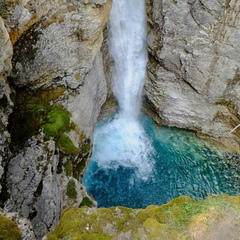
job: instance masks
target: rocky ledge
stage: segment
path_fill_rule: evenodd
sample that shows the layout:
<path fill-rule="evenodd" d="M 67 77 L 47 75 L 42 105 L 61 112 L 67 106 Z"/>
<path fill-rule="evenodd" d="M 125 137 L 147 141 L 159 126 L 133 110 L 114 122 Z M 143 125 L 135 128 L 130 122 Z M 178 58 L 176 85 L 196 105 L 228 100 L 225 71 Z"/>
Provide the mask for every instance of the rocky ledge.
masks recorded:
<path fill-rule="evenodd" d="M 232 197 L 225 195 L 219 196 L 210 196 L 206 199 L 201 201 L 196 201 L 185 196 L 177 198 L 166 204 L 159 206 L 149 206 L 145 209 L 130 209 L 122 207 L 102 208 L 97 209 L 85 207 L 78 209 L 71 207 L 63 211 L 59 224 L 52 233 L 48 234 L 45 240 L 70 239 L 86 239 L 97 240 L 101 239 L 108 240 L 137 239 L 139 240 L 150 239 L 158 240 L 165 239 L 204 240 L 209 239 L 213 240 L 226 239 L 233 239 L 237 240 L 239 238 L 240 230 L 239 213 L 240 215 L 240 197 Z"/>

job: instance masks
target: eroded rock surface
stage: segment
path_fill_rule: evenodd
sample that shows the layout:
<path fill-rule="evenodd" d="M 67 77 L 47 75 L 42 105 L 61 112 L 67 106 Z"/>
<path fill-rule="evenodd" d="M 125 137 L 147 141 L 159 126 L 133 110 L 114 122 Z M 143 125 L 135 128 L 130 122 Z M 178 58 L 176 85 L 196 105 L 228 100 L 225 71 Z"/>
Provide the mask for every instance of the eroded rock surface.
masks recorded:
<path fill-rule="evenodd" d="M 8 167 L 7 180 L 8 178 L 7 185 L 11 195 L 10 199 L 5 206 L 5 210 L 12 212 L 17 211 L 20 216 L 30 219 L 33 225 L 38 240 L 55 226 L 59 219 L 61 212 L 65 207 L 70 205 L 77 206 L 80 204 L 83 198 L 84 192 L 82 185 L 76 179 L 71 176 L 66 176 L 65 171 L 59 172 L 59 165 L 60 158 L 55 146 L 55 142 L 50 140 L 46 142 L 40 139 L 30 139 L 27 145 L 30 147 L 25 147 L 23 151 L 10 160 Z M 74 198 L 66 192 L 68 188 L 69 181 L 73 181 L 74 189 L 72 189 L 76 195 Z"/>
<path fill-rule="evenodd" d="M 4 205 L 4 211 L 15 212 L 31 221 L 36 238 L 40 239 L 55 226 L 63 209 L 70 205 L 79 206 L 84 199 L 87 204 L 91 203 L 84 188 L 80 183 L 83 170 L 91 152 L 91 144 L 92 132 L 102 105 L 108 95 L 101 50 L 103 39 L 103 33 L 109 17 L 111 5 L 111 0 L 66 1 L 62 0 L 39 1 L 33 0 L 23 1 L 5 1 L 0 7 L 0 12 L 5 20 L 0 19 L 0 29 L 4 38 L 0 39 L 1 51 L 4 50 L 0 60 L 1 85 L 0 92 L 0 100 L 7 105 L 0 109 L 0 153 L 6 152 L 6 147 L 10 142 L 10 136 L 7 131 L 7 125 L 12 137 L 11 146 L 12 155 L 7 157 L 2 164 L 2 153 L 0 159 L 0 175 L 8 190 L 7 194 L 8 200 Z M 10 99 L 10 89 L 7 84 L 7 77 L 9 77 L 10 83 L 16 90 L 14 111 L 9 118 L 13 105 Z M 6 171 L 4 175 L 4 165 Z"/>
<path fill-rule="evenodd" d="M 240 55 L 239 41 L 240 19 L 239 15 L 240 5 L 239 1 L 232 1 L 218 0 L 211 1 L 193 0 L 189 1 L 179 0 L 175 1 L 155 0 L 148 2 L 148 12 L 149 32 L 148 45 L 150 56 L 150 60 L 148 66 L 148 78 L 145 88 L 147 97 L 153 108 L 161 118 L 164 124 L 185 128 L 192 129 L 216 138 L 227 146 L 239 149 L 239 129 L 229 135 L 230 131 L 240 123 L 240 110 L 239 99 L 240 95 L 239 86 L 239 77 Z"/>
<path fill-rule="evenodd" d="M 0 58 L 0 193 L 1 191 L 1 179 L 4 172 L 4 167 L 6 163 L 6 158 L 9 154 L 8 146 L 10 141 L 10 136 L 7 130 L 8 118 L 12 110 L 13 103 L 10 98 L 11 91 L 9 85 L 7 81 L 7 77 L 10 73 L 12 67 L 11 63 L 12 53 L 12 46 L 3 20 L 0 15 L 0 37 L 1 35 L 0 42 L 1 51 Z"/>

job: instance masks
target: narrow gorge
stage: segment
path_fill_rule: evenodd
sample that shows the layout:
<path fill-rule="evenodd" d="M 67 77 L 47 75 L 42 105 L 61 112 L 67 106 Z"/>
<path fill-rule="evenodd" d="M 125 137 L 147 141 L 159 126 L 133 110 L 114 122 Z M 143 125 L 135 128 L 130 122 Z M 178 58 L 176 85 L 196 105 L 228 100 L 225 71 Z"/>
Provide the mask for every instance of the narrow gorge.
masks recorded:
<path fill-rule="evenodd" d="M 176 239 L 176 232 L 168 230 L 166 213 L 171 207 L 174 214 L 185 216 L 186 209 L 198 204 L 203 214 L 209 209 L 218 217 L 217 206 L 227 206 L 229 216 L 234 222 L 239 211 L 240 154 L 240 47 L 240 2 L 233 0 L 168 0 L 135 0 L 129 1 L 93 0 L 0 0 L 0 205 L 2 222 L 8 224 L 6 217 L 14 221 L 21 231 L 13 231 L 8 239 L 71 239 L 134 239 L 157 239 L 163 233 L 171 239 Z M 92 159 L 98 155 L 100 165 L 114 171 L 118 169 L 124 177 L 135 174 L 132 180 L 140 179 L 144 183 L 151 179 L 150 174 L 159 175 L 159 160 L 149 161 L 149 156 L 157 151 L 160 139 L 164 139 L 160 145 L 171 152 L 163 152 L 181 163 L 172 162 L 173 168 L 194 173 L 203 182 L 214 182 L 209 185 L 210 192 L 203 190 L 202 199 L 212 194 L 228 193 L 239 197 L 218 197 L 199 203 L 187 197 L 181 197 L 159 208 L 151 206 L 137 212 L 120 207 L 105 209 L 96 207 L 97 203 L 86 189 L 89 183 L 82 184 L 84 171 L 87 166 L 92 166 Z M 74 212 L 89 222 L 80 222 L 78 226 L 66 225 L 69 231 L 84 225 L 81 236 L 77 233 L 59 233 L 58 227 L 65 230 L 65 217 L 73 220 Z M 194 152 L 204 152 L 204 162 L 186 161 L 181 152 L 189 150 L 189 144 L 194 142 Z M 120 218 L 129 223 L 129 227 L 114 226 L 103 220 L 104 226 L 91 227 L 89 223 L 101 218 L 104 213 L 107 219 L 117 217 L 114 221 L 122 225 Z M 200 235 L 191 226 L 185 239 L 204 239 L 204 230 Z M 193 192 L 201 193 L 201 183 L 193 183 L 188 196 L 194 198 Z M 172 189 L 180 189 L 175 197 L 184 194 L 181 184 L 176 187 L 166 182 L 160 184 Z M 162 202 L 147 202 L 143 205 L 168 203 L 172 198 L 166 197 Z M 142 186 L 143 196 L 140 202 L 151 197 Z M 98 146 L 99 152 L 95 151 L 95 140 L 99 137 L 100 141 Z M 166 168 L 163 172 L 168 172 L 167 177 L 177 175 Z M 203 173 L 205 168 L 209 168 L 210 178 Z M 141 196 L 130 189 L 134 199 Z M 113 95 L 120 110 L 112 115 L 116 109 Z M 181 169 L 182 164 L 189 166 L 189 170 Z M 215 191 L 215 182 L 222 183 L 217 186 L 220 191 Z M 219 172 L 215 173 L 217 157 Z M 199 227 L 197 221 L 188 225 Z M 115 154 L 114 159 L 109 155 L 110 150 Z M 143 101 L 142 111 L 150 117 L 140 114 Z M 220 158 L 215 149 L 220 149 Z M 240 233 L 233 229 L 234 236 Z M 179 154 L 175 155 L 172 150 L 177 150 Z M 135 215 L 137 224 L 132 219 Z M 91 173 L 88 167 L 86 174 Z M 3 232 L 0 227 L 0 238 Z M 148 182 L 152 187 L 154 182 Z"/>

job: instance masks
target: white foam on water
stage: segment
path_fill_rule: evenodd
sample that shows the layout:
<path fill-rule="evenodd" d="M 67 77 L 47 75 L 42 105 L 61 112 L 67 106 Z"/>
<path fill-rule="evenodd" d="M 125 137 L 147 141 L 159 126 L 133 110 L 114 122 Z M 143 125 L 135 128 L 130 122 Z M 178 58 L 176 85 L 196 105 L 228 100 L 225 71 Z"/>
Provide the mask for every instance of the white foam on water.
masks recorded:
<path fill-rule="evenodd" d="M 148 138 L 143 128 L 138 121 L 126 119 L 119 114 L 112 119 L 112 120 L 97 128 L 94 133 L 94 139 L 93 154 L 91 159 L 97 162 L 99 167 L 104 168 L 109 168 L 116 169 L 121 166 L 133 169 L 138 177 L 142 179 L 147 179 L 153 168 L 152 154 L 154 150 L 151 145 L 151 142 Z"/>

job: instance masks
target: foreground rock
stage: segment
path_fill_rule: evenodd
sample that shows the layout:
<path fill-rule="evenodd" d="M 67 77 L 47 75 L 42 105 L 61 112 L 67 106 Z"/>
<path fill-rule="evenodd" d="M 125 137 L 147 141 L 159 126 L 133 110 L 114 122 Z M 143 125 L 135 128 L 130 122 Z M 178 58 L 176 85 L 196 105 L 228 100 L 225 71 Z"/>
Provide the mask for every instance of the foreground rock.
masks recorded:
<path fill-rule="evenodd" d="M 240 8 L 240 1 L 227 1 L 223 0 L 219 1 L 202 1 L 198 0 L 194 1 L 175 0 L 167 1 L 154 0 L 152 1 L 147 1 L 148 9 L 149 34 L 148 45 L 150 56 L 148 67 L 148 79 L 145 86 L 147 101 L 153 109 L 160 117 L 163 123 L 167 125 L 194 130 L 200 133 L 212 137 L 226 146 L 239 151 L 239 144 L 240 128 L 237 128 L 234 132 L 230 133 L 240 122 L 240 106 L 239 102 L 240 98 L 239 73 L 240 59 L 239 42 L 240 20 L 239 12 Z"/>
<path fill-rule="evenodd" d="M 102 208 L 98 209 L 85 207 L 78 209 L 72 207 L 65 210 L 62 214 L 61 220 L 53 232 L 45 238 L 49 240 L 58 239 L 119 239 L 160 239 L 189 239 L 200 240 L 209 239 L 213 240 L 226 239 L 238 239 L 240 232 L 240 225 L 238 217 L 240 212 L 240 197 L 230 197 L 226 195 L 215 197 L 209 197 L 205 200 L 199 201 L 195 201 L 187 197 L 179 197 L 164 205 L 160 206 L 150 206 L 145 209 L 141 209 L 135 210 L 122 207 L 113 207 L 108 209 Z M 219 229 L 219 224 L 224 227 Z M 209 235 L 213 238 L 208 238 Z"/>

